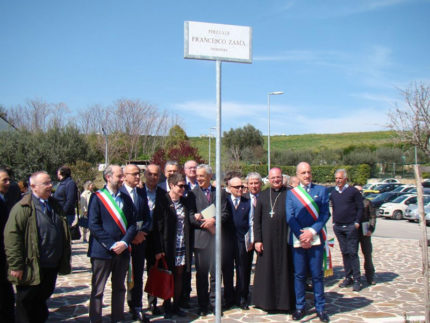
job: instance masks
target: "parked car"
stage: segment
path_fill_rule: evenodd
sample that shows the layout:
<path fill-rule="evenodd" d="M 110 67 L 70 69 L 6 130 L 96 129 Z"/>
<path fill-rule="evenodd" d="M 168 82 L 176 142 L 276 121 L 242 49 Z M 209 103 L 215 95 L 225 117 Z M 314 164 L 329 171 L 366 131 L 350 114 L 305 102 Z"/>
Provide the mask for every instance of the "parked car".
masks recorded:
<path fill-rule="evenodd" d="M 390 191 L 393 192 L 406 192 L 404 193 L 410 192 L 415 189 L 416 189 L 415 185 L 407 184 L 403 184 Z"/>
<path fill-rule="evenodd" d="M 417 204 L 417 196 L 414 194 L 406 194 L 396 198 L 390 202 L 385 203 L 380 206 L 379 211 L 379 216 L 398 220 L 402 219 L 407 207 L 411 204 Z M 430 201 L 430 195 L 426 195 L 424 198 L 425 201 Z"/>
<path fill-rule="evenodd" d="M 398 180 L 394 178 L 387 178 L 383 180 L 382 179 L 381 183 L 399 183 L 399 180 Z"/>
<path fill-rule="evenodd" d="M 371 190 L 381 183 L 370 183 L 366 184 L 363 186 L 363 190 Z"/>
<path fill-rule="evenodd" d="M 371 193 L 382 193 L 394 190 L 394 189 L 403 184 L 397 183 L 387 183 L 383 184 L 380 184 L 371 190 L 367 190 L 363 191 L 363 196 L 366 196 L 370 194 Z"/>
<path fill-rule="evenodd" d="M 411 222 L 419 222 L 418 205 L 416 204 L 410 204 L 406 209 L 404 214 L 404 218 Z M 430 213 L 430 201 L 428 201 L 424 200 L 424 209 L 426 214 L 429 213 Z"/>
<path fill-rule="evenodd" d="M 389 202 L 393 200 L 399 196 L 403 195 L 406 193 L 392 192 L 384 192 L 386 193 L 377 194 L 377 196 L 371 200 L 371 203 L 372 205 L 375 209 L 376 215 L 378 215 L 378 210 L 381 205 L 387 202 Z"/>

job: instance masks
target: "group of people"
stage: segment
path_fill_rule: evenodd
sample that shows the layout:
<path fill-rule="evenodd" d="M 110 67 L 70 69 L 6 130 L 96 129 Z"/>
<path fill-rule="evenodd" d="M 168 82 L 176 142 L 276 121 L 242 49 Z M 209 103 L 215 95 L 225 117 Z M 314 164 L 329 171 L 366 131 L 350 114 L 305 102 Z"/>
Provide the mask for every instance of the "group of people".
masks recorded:
<path fill-rule="evenodd" d="M 307 162 L 297 164 L 296 173 L 286 184 L 280 168 L 272 168 L 269 172 L 269 188 L 262 191 L 262 179 L 260 174 L 251 171 L 243 181 L 239 172 L 228 172 L 225 177 L 225 186 L 221 193 L 221 206 L 216 206 L 216 191 L 212 181 L 212 167 L 189 160 L 183 166 L 183 173 L 177 161 L 169 161 L 165 164 L 163 180 L 160 165 L 148 164 L 141 179 L 141 168 L 132 164 L 124 166 L 108 165 L 103 172 L 105 187 L 95 192 L 92 182 L 86 182 L 80 201 L 81 215 L 87 217 L 89 234 L 88 249 L 92 270 L 89 316 L 91 322 L 101 322 L 104 290 L 110 275 L 112 284 L 111 319 L 115 323 L 124 320 L 124 304 L 127 295 L 127 303 L 134 320 L 149 322 L 149 318 L 142 305 L 144 267 L 148 270 L 161 260 L 165 261 L 174 278 L 174 292 L 171 300 L 164 300 L 161 309 L 156 298 L 148 294 L 149 311 L 155 316 L 164 312 L 164 318 L 187 316 L 184 310 L 190 307 L 191 267 L 195 263 L 198 312 L 199 317 L 215 311 L 215 225 L 214 206 L 221 209 L 222 272 L 223 290 L 222 300 L 223 310 L 236 306 L 247 311 L 251 303 L 250 294 L 251 271 L 255 252 L 257 256 L 252 297 L 252 304 L 268 312 L 291 313 L 294 320 L 301 320 L 307 313 L 305 298 L 307 279 L 311 276 L 316 312 L 322 322 L 329 322 L 329 317 L 325 309 L 323 261 L 327 236 L 325 225 L 330 216 L 328 195 L 326 187 L 312 183 L 312 169 Z M 46 322 L 49 313 L 46 302 L 54 290 L 57 275 L 70 273 L 71 247 L 69 227 L 74 221 L 76 204 L 66 202 L 69 197 L 77 201 L 77 189 L 70 175 L 70 169 L 61 167 L 57 175 L 61 182 L 53 197 L 50 175 L 42 171 L 32 174 L 29 182 L 31 189 L 13 208 L 7 207 L 5 195 L 10 185 L 8 173 L 0 168 L 0 204 L 2 237 L 0 247 L 1 262 L 0 283 L 9 296 L 0 293 L 0 318 L 7 318 L 6 322 Z M 359 276 L 358 251 L 359 230 L 363 215 L 363 201 L 357 189 L 346 185 L 346 170 L 337 170 L 335 177 L 337 187 L 330 199 L 333 210 L 334 230 L 340 244 L 345 267 L 345 278 L 340 287 L 353 284 L 355 291 Z M 374 283 L 374 267 L 367 262 L 365 266 L 368 283 Z M 16 310 L 14 315 L 13 290 L 10 281 L 16 285 Z"/>

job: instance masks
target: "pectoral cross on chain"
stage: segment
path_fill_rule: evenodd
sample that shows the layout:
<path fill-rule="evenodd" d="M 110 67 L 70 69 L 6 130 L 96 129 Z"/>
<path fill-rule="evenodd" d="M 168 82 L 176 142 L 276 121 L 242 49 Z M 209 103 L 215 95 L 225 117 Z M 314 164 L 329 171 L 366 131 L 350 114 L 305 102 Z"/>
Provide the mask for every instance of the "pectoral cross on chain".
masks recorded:
<path fill-rule="evenodd" d="M 271 218 L 273 218 L 273 217 L 275 213 L 273 210 L 273 208 L 269 213 Z"/>

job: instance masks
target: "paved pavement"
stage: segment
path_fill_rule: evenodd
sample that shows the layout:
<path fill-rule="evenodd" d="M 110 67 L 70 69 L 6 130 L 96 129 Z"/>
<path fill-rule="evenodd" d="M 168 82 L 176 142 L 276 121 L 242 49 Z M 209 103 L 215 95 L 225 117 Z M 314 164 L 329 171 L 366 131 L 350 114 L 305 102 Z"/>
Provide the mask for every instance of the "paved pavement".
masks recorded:
<path fill-rule="evenodd" d="M 374 252 L 374 261 L 376 269 L 376 285 L 370 286 L 363 284 L 364 288 L 359 292 L 353 292 L 351 288 L 341 289 L 337 286 L 342 278 L 342 267 L 340 251 L 336 241 L 333 251 L 334 276 L 325 280 L 325 289 L 327 304 L 326 308 L 330 316 L 331 322 L 405 322 L 406 318 L 415 322 L 423 321 L 424 314 L 423 293 L 423 279 L 421 273 L 421 253 L 418 240 L 383 238 L 373 238 Z M 73 243 L 73 274 L 58 277 L 56 291 L 49 302 L 50 313 L 49 322 L 88 322 L 88 312 L 91 274 L 89 260 L 86 255 L 87 244 L 81 243 Z M 269 314 L 252 306 L 250 310 L 246 311 L 236 308 L 224 312 L 222 322 L 279 322 L 292 321 L 291 315 L 281 314 Z M 176 322 L 214 322 L 214 315 L 199 318 L 195 313 L 197 308 L 195 282 L 193 273 L 192 309 L 187 310 L 188 314 L 186 318 L 176 319 Z M 105 292 L 103 313 L 105 322 L 109 322 L 111 290 L 109 282 Z M 312 305 L 312 294 L 308 294 L 309 315 L 304 318 L 303 322 L 319 322 Z M 173 320 L 164 320 L 162 316 L 151 317 L 151 321 L 164 322 L 170 322 Z M 127 312 L 125 322 L 132 322 L 131 317 Z M 147 306 L 145 297 L 143 306 Z"/>

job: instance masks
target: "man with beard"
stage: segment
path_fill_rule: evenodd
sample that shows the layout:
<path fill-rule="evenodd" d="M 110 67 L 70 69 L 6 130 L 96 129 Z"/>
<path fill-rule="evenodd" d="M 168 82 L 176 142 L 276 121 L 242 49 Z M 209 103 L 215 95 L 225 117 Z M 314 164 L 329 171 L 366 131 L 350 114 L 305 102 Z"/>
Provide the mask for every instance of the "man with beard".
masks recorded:
<path fill-rule="evenodd" d="M 91 233 L 89 243 L 88 256 L 91 257 L 92 275 L 89 315 L 91 322 L 102 322 L 102 303 L 105 285 L 110 274 L 112 284 L 111 321 L 116 322 L 124 320 L 124 301 L 126 290 L 124 283 L 130 261 L 130 245 L 136 234 L 136 226 L 135 211 L 132 200 L 129 195 L 119 192 L 123 182 L 123 171 L 119 165 L 109 165 L 102 174 L 107 186 L 95 193 L 90 201 L 88 214 L 89 228 Z"/>
<path fill-rule="evenodd" d="M 272 168 L 269 173 L 270 188 L 260 193 L 255 210 L 254 217 L 254 245 L 258 255 L 254 280 L 253 299 L 255 306 L 269 312 L 278 312 L 293 311 L 295 303 L 293 285 L 293 277 L 291 256 L 287 241 L 288 235 L 288 227 L 285 220 L 286 216 L 285 210 L 286 190 L 282 182 L 282 174 L 280 168 Z"/>

